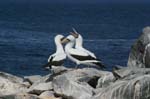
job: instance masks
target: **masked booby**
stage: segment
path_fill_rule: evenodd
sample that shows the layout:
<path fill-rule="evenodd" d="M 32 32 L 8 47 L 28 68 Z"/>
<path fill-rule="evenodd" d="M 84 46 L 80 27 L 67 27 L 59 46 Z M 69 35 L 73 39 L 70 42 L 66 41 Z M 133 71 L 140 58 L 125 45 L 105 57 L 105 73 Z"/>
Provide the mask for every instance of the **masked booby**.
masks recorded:
<path fill-rule="evenodd" d="M 83 51 L 87 53 L 92 57 L 96 59 L 96 58 L 95 54 L 88 50 L 83 47 L 83 36 L 82 38 L 81 34 L 79 34 L 73 27 L 73 31 L 75 32 L 71 32 L 71 36 L 72 35 L 76 38 L 75 43 L 75 48 Z"/>
<path fill-rule="evenodd" d="M 75 37 L 71 35 L 70 34 L 67 38 L 62 41 L 62 43 L 67 43 L 65 47 L 65 50 L 66 54 L 70 60 L 71 60 L 76 63 L 76 69 L 77 67 L 77 66 L 81 64 L 89 66 L 99 66 L 100 68 L 104 68 L 104 66 L 101 62 L 101 61 L 98 60 L 94 57 L 93 57 L 86 52 L 85 51 L 74 48 L 73 48 L 75 44 Z"/>
<path fill-rule="evenodd" d="M 46 68 L 52 69 L 52 66 L 61 66 L 64 62 L 65 58 L 66 60 L 66 55 L 62 45 L 61 42 L 64 38 L 64 36 L 62 35 L 56 35 L 54 40 L 55 42 L 56 48 L 56 52 L 54 54 L 50 55 L 48 59 L 48 63 L 46 65 L 42 66 Z"/>

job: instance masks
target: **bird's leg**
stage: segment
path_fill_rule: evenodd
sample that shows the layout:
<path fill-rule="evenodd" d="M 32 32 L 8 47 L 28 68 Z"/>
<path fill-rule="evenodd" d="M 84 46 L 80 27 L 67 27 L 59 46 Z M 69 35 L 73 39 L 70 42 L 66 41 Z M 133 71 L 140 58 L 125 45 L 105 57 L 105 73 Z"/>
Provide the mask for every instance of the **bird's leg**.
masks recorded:
<path fill-rule="evenodd" d="M 78 65 L 76 63 L 75 69 L 79 68 L 78 67 Z"/>
<path fill-rule="evenodd" d="M 52 76 L 54 73 L 54 71 L 51 67 L 51 71 L 50 69 L 51 73 Z"/>
<path fill-rule="evenodd" d="M 50 69 L 49 67 L 49 69 L 51 73 L 49 77 L 46 81 L 47 82 L 52 81 L 53 80 L 54 72 L 53 68 Z"/>

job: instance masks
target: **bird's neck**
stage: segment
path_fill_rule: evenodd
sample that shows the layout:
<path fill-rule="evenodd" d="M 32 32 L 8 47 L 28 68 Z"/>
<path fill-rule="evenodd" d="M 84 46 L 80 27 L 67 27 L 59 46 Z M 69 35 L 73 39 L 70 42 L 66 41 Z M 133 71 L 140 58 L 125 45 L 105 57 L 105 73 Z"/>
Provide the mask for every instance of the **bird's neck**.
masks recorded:
<path fill-rule="evenodd" d="M 75 48 L 79 48 L 84 46 L 83 45 L 81 42 L 76 42 Z"/>
<path fill-rule="evenodd" d="M 56 44 L 56 53 L 64 53 L 64 50 L 62 44 L 59 42 L 55 42 Z"/>
<path fill-rule="evenodd" d="M 69 49 L 73 47 L 74 46 L 74 42 L 69 42 L 65 47 L 65 49 Z"/>
<path fill-rule="evenodd" d="M 76 39 L 76 43 L 75 48 L 83 47 L 83 40 L 81 35 L 78 35 L 80 36 Z"/>

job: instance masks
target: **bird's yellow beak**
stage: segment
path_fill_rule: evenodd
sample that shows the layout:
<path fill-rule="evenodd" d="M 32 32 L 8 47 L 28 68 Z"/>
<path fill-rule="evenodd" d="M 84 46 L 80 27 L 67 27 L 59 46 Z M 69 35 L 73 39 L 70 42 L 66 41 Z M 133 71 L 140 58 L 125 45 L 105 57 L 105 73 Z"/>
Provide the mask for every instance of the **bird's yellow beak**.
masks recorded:
<path fill-rule="evenodd" d="M 62 44 L 66 44 L 66 43 L 70 42 L 70 40 L 66 38 L 62 39 L 61 42 Z"/>

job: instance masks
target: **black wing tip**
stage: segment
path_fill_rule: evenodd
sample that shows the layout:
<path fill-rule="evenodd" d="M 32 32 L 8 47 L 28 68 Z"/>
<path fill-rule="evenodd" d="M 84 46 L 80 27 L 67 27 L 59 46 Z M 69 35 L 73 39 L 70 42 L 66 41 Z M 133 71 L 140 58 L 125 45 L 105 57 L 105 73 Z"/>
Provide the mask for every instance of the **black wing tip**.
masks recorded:
<path fill-rule="evenodd" d="M 106 68 L 105 65 L 100 62 L 95 62 L 94 64 L 98 66 L 102 69 L 105 69 Z"/>

